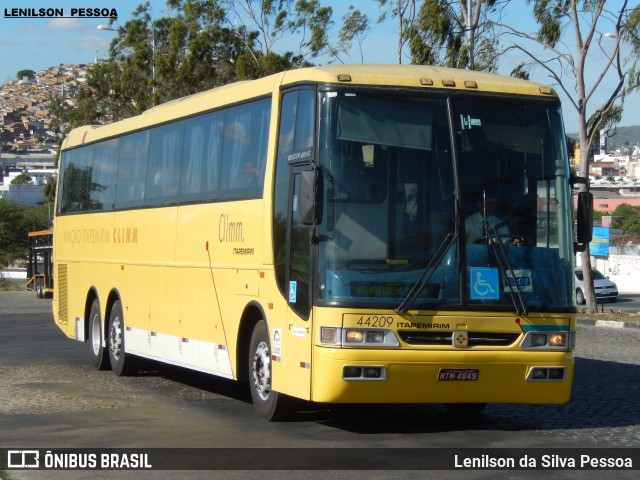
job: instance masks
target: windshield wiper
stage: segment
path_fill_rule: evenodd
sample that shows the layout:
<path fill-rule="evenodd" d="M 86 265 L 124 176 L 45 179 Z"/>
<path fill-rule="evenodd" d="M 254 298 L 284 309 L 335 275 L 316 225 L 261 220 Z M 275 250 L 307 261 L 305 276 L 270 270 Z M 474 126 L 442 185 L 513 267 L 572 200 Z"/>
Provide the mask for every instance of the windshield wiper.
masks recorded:
<path fill-rule="evenodd" d="M 521 315 L 525 316 L 529 313 L 522 297 L 514 271 L 510 264 L 501 239 L 499 234 L 495 227 L 489 224 L 489 222 L 485 222 L 485 226 L 488 233 L 487 238 L 487 242 L 493 249 L 502 277 L 508 281 L 508 289 L 517 315 Z M 512 285 L 511 278 L 515 279 Z M 511 276 L 507 276 L 507 271 Z"/>
<path fill-rule="evenodd" d="M 395 310 L 396 313 L 406 313 L 408 309 L 412 306 L 420 292 L 428 282 L 435 271 L 433 267 L 439 263 L 451 246 L 457 239 L 457 235 L 449 232 L 438 247 L 435 253 L 431 258 L 420 276 L 412 286 L 409 291 L 400 304 Z"/>

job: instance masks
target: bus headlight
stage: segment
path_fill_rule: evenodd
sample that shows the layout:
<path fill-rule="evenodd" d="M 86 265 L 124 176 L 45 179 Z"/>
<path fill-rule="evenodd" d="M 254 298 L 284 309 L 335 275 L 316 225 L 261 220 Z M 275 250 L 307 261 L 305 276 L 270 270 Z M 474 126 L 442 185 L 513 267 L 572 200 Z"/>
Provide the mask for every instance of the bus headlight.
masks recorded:
<path fill-rule="evenodd" d="M 575 334 L 570 332 L 527 332 L 519 347 L 525 349 L 539 349 L 562 350 L 569 350 L 575 348 Z"/>
<path fill-rule="evenodd" d="M 364 341 L 364 332 L 361 330 L 352 330 L 348 329 L 345 333 L 345 339 L 346 343 L 363 343 Z"/>
<path fill-rule="evenodd" d="M 320 345 L 327 345 L 357 347 L 370 347 L 374 346 L 385 347 L 399 347 L 399 342 L 394 332 L 390 330 L 386 329 L 351 328 L 327 327 L 320 327 Z"/>

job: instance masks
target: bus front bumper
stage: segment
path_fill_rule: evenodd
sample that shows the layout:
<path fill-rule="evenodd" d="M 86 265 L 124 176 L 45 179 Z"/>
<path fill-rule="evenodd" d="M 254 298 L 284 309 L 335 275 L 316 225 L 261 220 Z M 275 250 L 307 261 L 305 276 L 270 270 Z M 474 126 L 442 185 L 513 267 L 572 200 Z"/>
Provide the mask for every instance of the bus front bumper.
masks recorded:
<path fill-rule="evenodd" d="M 311 399 L 316 402 L 337 403 L 506 403 L 559 404 L 569 402 L 573 375 L 573 353 L 565 351 L 478 351 L 474 350 L 456 351 L 393 351 L 326 348 L 316 346 L 314 350 Z"/>

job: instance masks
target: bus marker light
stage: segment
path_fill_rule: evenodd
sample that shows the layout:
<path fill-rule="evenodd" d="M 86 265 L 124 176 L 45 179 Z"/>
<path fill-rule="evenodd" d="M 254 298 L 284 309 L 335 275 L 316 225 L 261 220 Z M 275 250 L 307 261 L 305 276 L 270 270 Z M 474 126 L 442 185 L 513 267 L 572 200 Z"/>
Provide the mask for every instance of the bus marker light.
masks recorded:
<path fill-rule="evenodd" d="M 340 339 L 339 335 L 340 333 L 340 329 L 336 327 L 321 327 L 320 339 L 321 343 L 326 344 L 340 345 Z"/>
<path fill-rule="evenodd" d="M 337 78 L 338 78 L 338 81 L 345 82 L 349 82 L 352 80 L 350 75 L 348 74 L 339 74 Z"/>

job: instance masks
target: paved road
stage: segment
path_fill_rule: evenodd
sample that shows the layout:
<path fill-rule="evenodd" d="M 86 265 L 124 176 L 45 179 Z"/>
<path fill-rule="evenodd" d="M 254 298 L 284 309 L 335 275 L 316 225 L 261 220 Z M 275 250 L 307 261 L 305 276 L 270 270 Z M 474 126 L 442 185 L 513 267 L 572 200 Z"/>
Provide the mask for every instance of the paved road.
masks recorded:
<path fill-rule="evenodd" d="M 448 416 L 440 406 L 402 406 L 306 410 L 292 422 L 268 423 L 256 418 L 245 390 L 234 383 L 173 368 L 155 366 L 137 377 L 117 377 L 110 372 L 99 372 L 90 367 L 84 345 L 67 339 L 53 324 L 49 301 L 36 299 L 31 292 L 0 293 L 0 448 L 155 447 L 245 447 L 250 458 L 258 447 L 329 448 L 494 447 L 498 448 L 573 447 L 581 449 L 592 447 L 640 447 L 640 354 L 640 330 L 579 326 L 575 380 L 571 403 L 562 406 L 490 405 L 481 417 L 471 421 Z M 12 471 L 14 479 L 77 478 L 117 478 L 117 473 Z M 491 472 L 433 472 L 395 472 L 394 478 L 475 478 L 494 478 Z M 249 478 L 248 472 L 190 472 L 189 478 Z M 601 478 L 602 472 L 555 471 L 554 478 Z M 175 478 L 175 474 L 139 472 L 134 478 Z M 539 478 L 544 472 L 509 472 L 509 478 Z M 287 472 L 286 478 L 317 478 L 317 472 Z M 354 478 L 387 478 L 389 472 L 367 472 Z M 636 478 L 637 472 L 618 472 L 606 476 L 614 478 Z M 283 478 L 281 472 L 260 472 L 260 478 Z M 345 478 L 340 472 L 324 472 L 324 478 Z"/>

